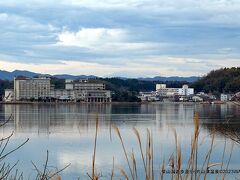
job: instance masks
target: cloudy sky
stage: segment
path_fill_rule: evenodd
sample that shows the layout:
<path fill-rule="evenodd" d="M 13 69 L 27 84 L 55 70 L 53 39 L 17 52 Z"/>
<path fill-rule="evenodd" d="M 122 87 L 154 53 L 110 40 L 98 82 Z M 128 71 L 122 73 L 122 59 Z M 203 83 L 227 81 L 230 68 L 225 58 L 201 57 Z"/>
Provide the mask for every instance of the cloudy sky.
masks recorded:
<path fill-rule="evenodd" d="M 18 69 L 54 74 L 63 74 L 61 73 L 107 76 L 142 77 L 150 76 L 170 76 L 177 75 L 181 76 L 202 75 L 213 69 L 236 66 L 240 66 L 240 0 L 100 0 L 5 0 L 0 2 L 0 69 L 11 71 Z"/>

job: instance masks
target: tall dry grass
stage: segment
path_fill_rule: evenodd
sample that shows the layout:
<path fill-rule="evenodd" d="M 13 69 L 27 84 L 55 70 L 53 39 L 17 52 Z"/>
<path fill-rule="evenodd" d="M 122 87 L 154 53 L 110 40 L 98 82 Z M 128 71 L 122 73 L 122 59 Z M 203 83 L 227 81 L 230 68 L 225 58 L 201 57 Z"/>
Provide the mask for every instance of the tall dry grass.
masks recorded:
<path fill-rule="evenodd" d="M 211 142 L 205 156 L 203 163 L 199 165 L 199 154 L 203 152 L 199 152 L 199 136 L 200 132 L 199 117 L 198 113 L 196 113 L 194 119 L 194 131 L 193 135 L 191 139 L 191 148 L 186 167 L 183 167 L 183 157 L 181 147 L 176 130 L 172 127 L 175 141 L 175 151 L 169 159 L 167 166 L 164 159 L 160 166 L 161 168 L 154 167 L 154 154 L 153 147 L 154 145 L 152 132 L 148 128 L 147 131 L 146 140 L 144 145 L 140 132 L 135 128 L 133 128 L 133 132 L 136 137 L 139 152 L 141 157 L 141 161 L 137 162 L 135 153 L 133 151 L 128 152 L 122 135 L 120 130 L 117 126 L 113 126 L 122 147 L 127 166 L 127 167 L 118 168 L 121 175 L 123 179 L 129 179 L 136 180 L 140 179 L 151 180 L 160 179 L 185 180 L 192 179 L 190 180 L 208 179 L 209 169 L 216 166 L 220 167 L 221 171 L 223 168 L 228 169 L 232 154 L 233 148 L 232 144 L 231 152 L 227 164 L 225 168 L 224 167 L 224 161 L 226 154 L 226 142 L 223 151 L 222 158 L 220 163 L 211 163 L 211 156 L 213 151 L 215 138 L 215 130 L 211 134 Z M 226 178 L 226 174 L 217 174 L 215 179 L 220 179 L 224 180 Z M 163 170 L 170 168 L 174 172 L 170 175 L 166 175 Z M 137 167 L 142 166 L 144 170 L 144 177 L 140 176 L 140 173 Z M 114 179 L 114 173 L 116 172 L 113 158 L 113 168 L 112 172 L 111 179 Z M 180 172 L 184 169 L 184 173 Z M 185 173 L 187 169 L 189 173 Z M 97 139 L 95 136 L 95 140 Z M 98 119 L 97 122 L 98 125 Z M 97 133 L 97 127 L 96 130 Z"/>
<path fill-rule="evenodd" d="M 25 138 L 27 139 L 21 143 L 14 148 L 9 150 L 7 150 L 8 144 L 9 146 L 10 141 L 14 134 L 14 132 L 12 132 L 9 136 L 0 138 L 0 180 L 24 180 L 26 179 L 23 174 L 17 167 L 19 161 L 18 161 L 12 165 L 10 164 L 5 162 L 8 157 L 12 155 L 12 153 L 13 153 L 23 147 L 29 140 L 29 138 Z M 47 155 L 42 171 L 40 167 L 39 169 L 32 161 L 32 164 L 36 173 L 36 174 L 33 178 L 33 179 L 38 180 L 61 180 L 61 178 L 58 174 L 63 171 L 70 166 L 70 164 L 61 169 L 58 169 L 51 166 L 51 167 L 48 166 L 49 156 L 49 154 L 47 150 Z M 9 122 L 13 120 L 13 116 L 11 115 L 8 119 L 1 124 L 0 123 L 0 128 L 2 128 Z"/>
<path fill-rule="evenodd" d="M 28 138 L 23 142 L 18 145 L 14 148 L 10 150 L 7 150 L 8 144 L 9 146 L 10 141 L 14 134 L 14 132 L 11 133 L 11 134 L 6 137 L 1 137 L 0 142 L 0 180 L 5 179 L 10 179 L 14 180 L 19 179 L 19 180 L 23 179 L 23 173 L 19 171 L 16 167 L 17 167 L 18 161 L 12 165 L 8 163 L 5 162 L 6 158 L 19 149 L 25 145 L 29 140 L 29 138 Z M 13 120 L 13 116 L 11 115 L 8 119 L 1 124 L 0 123 L 0 128 L 2 128 L 8 123 L 12 120 Z"/>

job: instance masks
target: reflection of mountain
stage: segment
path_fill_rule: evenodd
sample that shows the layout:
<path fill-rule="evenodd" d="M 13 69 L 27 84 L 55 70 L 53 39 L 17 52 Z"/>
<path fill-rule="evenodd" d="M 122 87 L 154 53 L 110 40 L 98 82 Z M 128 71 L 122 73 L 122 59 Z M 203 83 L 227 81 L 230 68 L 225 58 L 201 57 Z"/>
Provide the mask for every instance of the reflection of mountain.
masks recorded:
<path fill-rule="evenodd" d="M 218 134 L 222 135 L 227 138 L 232 140 L 239 144 L 240 144 L 240 122 L 237 122 L 239 123 L 229 120 L 231 121 L 229 121 L 225 123 L 205 124 L 204 126 L 212 132 L 214 132 L 214 131 Z"/>
<path fill-rule="evenodd" d="M 223 105 L 221 106 L 216 106 L 215 105 L 213 109 L 205 109 L 205 111 L 201 113 L 204 114 L 208 114 L 208 118 L 204 118 L 202 122 L 202 126 L 207 129 L 211 132 L 215 131 L 216 133 L 232 140 L 240 144 L 240 110 L 238 106 L 231 106 Z"/>

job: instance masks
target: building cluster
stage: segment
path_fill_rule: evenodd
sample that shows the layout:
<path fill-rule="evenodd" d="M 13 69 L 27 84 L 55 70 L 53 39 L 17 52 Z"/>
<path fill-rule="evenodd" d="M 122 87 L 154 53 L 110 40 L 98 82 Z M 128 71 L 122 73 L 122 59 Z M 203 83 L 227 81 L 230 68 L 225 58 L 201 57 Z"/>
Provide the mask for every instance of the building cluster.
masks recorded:
<path fill-rule="evenodd" d="M 66 102 L 77 102 L 100 103 L 107 103 L 112 101 L 111 96 L 111 91 L 106 90 L 105 84 L 94 79 L 86 80 L 88 79 L 75 80 L 65 79 L 65 88 L 61 89 L 56 89 L 52 83 L 51 85 L 51 79 L 47 77 L 29 78 L 22 77 L 18 77 L 14 79 L 14 89 L 5 89 L 5 94 L 3 100 L 6 102 L 31 101 L 43 101 L 52 102 L 57 101 Z M 182 88 L 168 88 L 166 84 L 156 84 L 156 90 L 149 92 L 140 92 L 138 97 L 143 101 L 163 101 L 186 102 L 217 102 L 217 98 L 213 95 L 202 92 L 195 94 L 193 88 L 191 88 L 187 85 L 183 85 Z M 240 101 L 240 92 L 235 94 L 221 94 L 218 102 L 236 101 Z"/>
<path fill-rule="evenodd" d="M 32 78 L 20 78 L 14 78 L 14 89 L 6 89 L 4 99 L 6 102 L 19 101 L 63 101 L 86 102 L 95 102 L 102 103 L 111 102 L 111 91 L 105 89 L 105 84 L 96 81 L 82 80 L 65 80 L 65 89 L 55 89 L 54 85 L 51 85 L 50 78 L 46 77 Z"/>
<path fill-rule="evenodd" d="M 194 90 L 193 88 L 189 88 L 188 85 L 183 85 L 182 88 L 169 88 L 165 85 L 167 84 L 156 84 L 156 91 L 148 92 L 140 92 L 140 94 L 139 98 L 143 101 L 162 101 L 166 100 L 175 101 L 185 101 L 186 99 L 187 98 L 193 95 L 194 95 Z"/>
<path fill-rule="evenodd" d="M 155 91 L 147 92 L 140 92 L 139 97 L 142 101 L 165 101 L 184 102 L 210 102 L 221 103 L 229 101 L 236 101 L 240 100 L 240 92 L 235 94 L 221 94 L 219 99 L 218 101 L 216 96 L 211 94 L 207 94 L 203 92 L 200 92 L 195 94 L 193 88 L 189 88 L 188 85 L 183 85 L 182 88 L 169 88 L 164 84 L 156 84 L 156 89 Z"/>

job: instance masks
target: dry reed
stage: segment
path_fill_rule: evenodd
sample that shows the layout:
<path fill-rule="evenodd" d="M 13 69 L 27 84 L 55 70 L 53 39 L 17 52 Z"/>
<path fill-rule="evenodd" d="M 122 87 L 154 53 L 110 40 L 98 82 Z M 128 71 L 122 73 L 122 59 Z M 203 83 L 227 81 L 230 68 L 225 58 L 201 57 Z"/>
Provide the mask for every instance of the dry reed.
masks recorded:
<path fill-rule="evenodd" d="M 198 157 L 199 153 L 199 136 L 200 132 L 199 117 L 198 113 L 195 113 L 194 124 L 194 131 L 193 136 L 191 142 L 191 147 L 188 162 L 185 170 L 189 171 L 191 173 L 186 173 L 182 174 L 182 152 L 179 140 L 177 134 L 176 129 L 172 128 L 174 136 L 175 142 L 175 151 L 169 159 L 169 165 L 172 171 L 171 179 L 182 180 L 186 180 L 190 179 L 193 180 L 206 179 L 210 168 L 217 166 L 219 166 L 223 169 L 224 160 L 226 148 L 226 141 L 225 143 L 222 156 L 221 163 L 211 163 L 210 161 L 213 150 L 215 138 L 215 130 L 212 131 L 211 136 L 211 141 L 210 146 L 206 154 L 202 165 L 200 167 Z M 145 153 L 143 146 L 142 139 L 139 132 L 136 128 L 133 128 L 133 132 L 136 136 L 142 163 L 137 162 L 133 150 L 130 154 L 131 163 L 130 163 L 126 147 L 125 146 L 123 138 L 120 131 L 118 127 L 113 126 L 120 140 L 124 154 L 130 173 L 130 178 L 124 169 L 120 168 L 120 174 L 122 174 L 124 179 L 132 179 L 134 180 L 143 179 L 143 177 L 139 178 L 137 168 L 137 166 L 143 164 L 145 174 L 144 179 L 148 180 L 161 179 L 161 180 L 165 178 L 165 173 L 164 175 L 165 167 L 165 161 L 163 160 L 159 174 L 153 172 L 155 171 L 154 166 L 153 140 L 153 136 L 149 129 L 147 129 L 147 133 L 146 146 Z M 232 147 L 230 155 L 226 168 L 228 169 L 233 149 L 233 145 Z M 223 180 L 225 179 L 226 174 L 220 177 Z M 220 174 L 218 174 L 217 177 L 218 178 Z"/>

